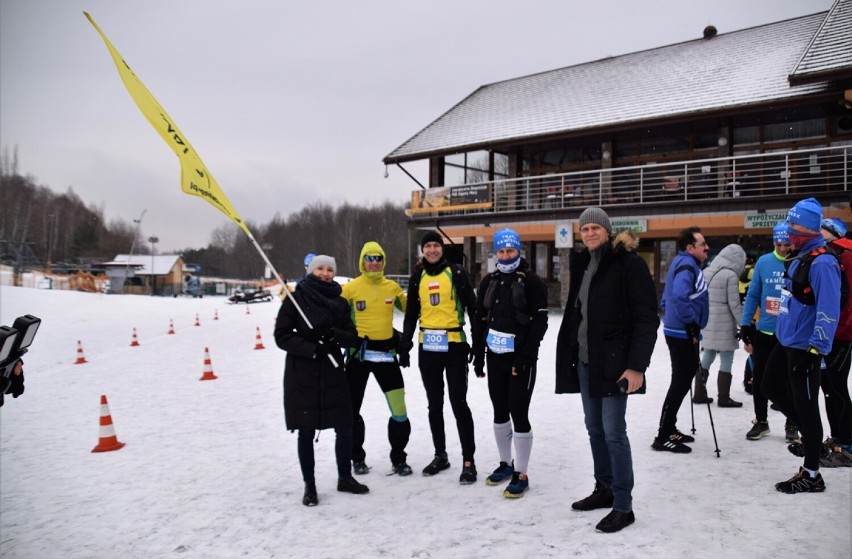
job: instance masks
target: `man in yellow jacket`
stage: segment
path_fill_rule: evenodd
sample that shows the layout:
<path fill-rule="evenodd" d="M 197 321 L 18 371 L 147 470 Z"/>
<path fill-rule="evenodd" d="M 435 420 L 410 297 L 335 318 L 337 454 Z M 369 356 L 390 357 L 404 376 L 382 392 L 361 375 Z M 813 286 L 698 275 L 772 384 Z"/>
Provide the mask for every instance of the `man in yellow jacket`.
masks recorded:
<path fill-rule="evenodd" d="M 360 412 L 369 376 L 372 372 L 385 396 L 392 415 L 388 422 L 388 438 L 391 446 L 390 457 L 393 473 L 403 476 L 411 475 L 412 471 L 406 460 L 405 448 L 409 440 L 411 429 L 404 398 L 404 382 L 396 356 L 398 337 L 392 326 L 394 307 L 405 313 L 407 302 L 406 294 L 397 283 L 384 277 L 386 254 L 378 242 L 370 241 L 362 247 L 359 263 L 360 276 L 343 285 L 342 297 L 349 303 L 351 317 L 358 330 L 358 336 L 367 340 L 360 349 L 352 351 L 347 361 L 346 369 L 354 417 L 352 458 L 355 474 L 367 474 L 370 468 L 365 463 L 366 454 L 363 447 L 365 436 L 365 424 Z"/>

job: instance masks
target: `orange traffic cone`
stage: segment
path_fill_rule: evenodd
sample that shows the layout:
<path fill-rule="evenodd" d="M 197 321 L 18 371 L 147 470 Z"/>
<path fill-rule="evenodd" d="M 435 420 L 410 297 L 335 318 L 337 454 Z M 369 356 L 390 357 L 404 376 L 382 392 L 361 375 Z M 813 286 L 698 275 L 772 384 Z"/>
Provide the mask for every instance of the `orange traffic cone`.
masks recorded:
<path fill-rule="evenodd" d="M 175 334 L 175 332 L 172 319 L 170 319 L 169 328 L 168 332 L 166 333 L 170 335 Z"/>
<path fill-rule="evenodd" d="M 82 364 L 87 363 L 87 360 L 85 359 L 80 339 L 77 342 L 77 348 L 76 353 L 77 357 L 74 364 Z"/>
<path fill-rule="evenodd" d="M 260 350 L 265 349 L 264 345 L 263 345 L 259 328 L 258 326 L 256 329 L 256 344 L 254 348 L 256 350 Z"/>
<path fill-rule="evenodd" d="M 132 339 L 130 345 L 131 347 L 140 346 L 139 341 L 138 343 L 137 335 L 135 327 L 132 330 Z"/>
<path fill-rule="evenodd" d="M 204 353 L 204 368 L 202 377 L 198 380 L 214 380 L 218 378 L 213 372 L 212 365 L 210 357 L 208 348 L 205 346 Z"/>
<path fill-rule="evenodd" d="M 105 452 L 118 450 L 125 446 L 125 443 L 118 441 L 114 429 L 108 405 L 106 396 L 102 394 L 100 405 L 99 440 L 92 452 Z"/>
<path fill-rule="evenodd" d="M 213 320 L 218 320 L 218 313 L 217 309 L 214 309 L 214 316 Z"/>
<path fill-rule="evenodd" d="M 199 316 L 197 312 L 196 314 L 194 326 L 200 326 Z"/>

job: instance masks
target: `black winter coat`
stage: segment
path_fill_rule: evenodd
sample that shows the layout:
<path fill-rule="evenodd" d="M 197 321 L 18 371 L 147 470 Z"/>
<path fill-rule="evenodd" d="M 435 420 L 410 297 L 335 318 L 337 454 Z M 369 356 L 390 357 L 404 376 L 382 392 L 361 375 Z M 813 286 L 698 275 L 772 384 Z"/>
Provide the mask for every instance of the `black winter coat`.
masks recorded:
<path fill-rule="evenodd" d="M 473 344 L 475 351 L 484 351 L 488 330 L 492 329 L 506 333 L 515 334 L 515 353 L 518 365 L 522 361 L 529 363 L 536 363 L 539 347 L 547 329 L 548 308 L 547 289 L 546 285 L 529 267 L 527 261 L 522 258 L 517 270 L 508 274 L 497 272 L 486 275 L 481 281 L 477 297 L 477 316 L 482 324 L 476 330 L 479 337 Z M 518 295 L 513 294 L 513 285 L 520 280 L 523 287 L 523 295 L 525 308 L 517 309 L 515 299 Z"/>
<path fill-rule="evenodd" d="M 599 265 L 589 286 L 588 309 L 584 309 L 588 327 L 590 394 L 593 398 L 619 394 L 616 382 L 627 368 L 644 373 L 649 365 L 656 340 L 659 323 L 656 292 L 648 267 L 644 260 L 634 252 L 639 240 L 631 231 L 621 231 L 613 242 L 604 244 Z M 557 340 L 556 367 L 556 393 L 580 393 L 577 366 L 579 350 L 577 336 L 581 315 L 576 303 L 583 275 L 590 258 L 588 249 L 571 255 L 569 262 L 570 284 L 568 300 Z M 637 392 L 644 393 L 645 385 Z"/>
<path fill-rule="evenodd" d="M 287 430 L 309 429 L 318 430 L 332 428 L 351 427 L 353 423 L 351 400 L 343 367 L 344 357 L 340 346 L 334 343 L 322 345 L 332 353 L 338 364 L 336 369 L 318 342 L 317 330 L 309 330 L 289 296 L 283 301 L 278 314 L 274 334 L 277 346 L 287 352 L 283 379 L 285 419 Z M 335 328 L 357 337 L 357 331 L 350 318 L 349 307 L 345 299 L 338 297 L 339 303 L 333 306 L 333 319 Z"/>

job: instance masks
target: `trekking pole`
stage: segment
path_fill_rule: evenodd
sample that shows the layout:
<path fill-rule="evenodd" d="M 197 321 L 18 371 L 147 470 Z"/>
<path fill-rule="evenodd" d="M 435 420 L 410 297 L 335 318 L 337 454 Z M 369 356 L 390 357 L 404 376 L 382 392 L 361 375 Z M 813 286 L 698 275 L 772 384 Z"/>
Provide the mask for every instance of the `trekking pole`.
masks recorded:
<path fill-rule="evenodd" d="M 691 433 L 694 435 L 696 432 L 695 424 L 694 419 L 694 412 L 693 393 L 692 386 L 690 385 L 689 393 L 690 397 L 691 420 L 692 422 Z"/>
<path fill-rule="evenodd" d="M 711 429 L 713 434 L 715 448 L 715 452 L 718 459 L 720 456 L 720 449 L 719 449 L 715 431 L 715 428 L 710 405 L 710 402 L 707 402 L 707 406 L 711 425 Z"/>

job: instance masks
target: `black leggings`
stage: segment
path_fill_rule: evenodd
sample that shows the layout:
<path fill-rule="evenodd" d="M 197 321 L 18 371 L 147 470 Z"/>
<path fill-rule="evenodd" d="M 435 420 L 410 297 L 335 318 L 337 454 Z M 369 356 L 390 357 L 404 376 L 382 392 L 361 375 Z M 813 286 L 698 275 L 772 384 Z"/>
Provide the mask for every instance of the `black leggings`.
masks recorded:
<path fill-rule="evenodd" d="M 777 339 L 774 334 L 769 335 L 762 332 L 758 331 L 753 339 L 752 368 L 753 381 L 752 388 L 752 395 L 756 419 L 759 421 L 766 422 L 768 418 L 768 401 L 761 388 L 768 359 L 773 349 L 778 344 Z"/>
<path fill-rule="evenodd" d="M 297 448 L 304 483 L 315 483 L 314 470 L 315 465 L 313 439 L 315 430 L 299 429 L 298 434 Z M 335 452 L 339 479 L 351 477 L 351 456 L 352 434 L 351 428 L 336 428 Z"/>
<path fill-rule="evenodd" d="M 672 366 L 671 382 L 663 404 L 658 431 L 658 438 L 664 438 L 668 437 L 676 432 L 677 413 L 685 397 L 689 392 L 693 379 L 699 366 L 699 355 L 698 346 L 689 340 L 666 336 L 665 340 L 669 349 Z"/>
<path fill-rule="evenodd" d="M 804 467 L 811 470 L 819 470 L 819 457 L 822 444 L 823 430 L 819 407 L 820 369 L 816 368 L 804 374 L 794 372 L 793 368 L 798 361 L 806 356 L 806 350 L 784 347 L 779 343 L 773 350 L 767 363 L 764 379 L 761 388 L 767 398 L 777 405 L 778 409 L 793 423 L 799 428 L 805 453 Z"/>
<path fill-rule="evenodd" d="M 514 360 L 514 353 L 502 354 L 494 354 L 488 350 L 487 357 L 489 395 L 493 406 L 495 424 L 502 424 L 512 420 L 514 433 L 529 433 L 531 429 L 529 418 L 529 409 L 536 378 L 536 369 L 534 365 L 531 369 L 524 367 L 516 376 L 512 376 L 512 364 Z"/>
<path fill-rule="evenodd" d="M 850 354 L 851 342 L 834 339 L 832 349 L 825 360 L 827 367 L 822 372 L 822 385 L 827 417 L 830 427 L 832 436 L 839 443 L 845 445 L 852 445 L 852 406 L 848 386 L 848 378 L 852 361 Z"/>
<path fill-rule="evenodd" d="M 468 382 L 467 357 L 468 347 L 466 343 L 450 342 L 448 352 L 443 353 L 424 351 L 421 344 L 419 352 L 419 366 L 428 402 L 428 417 L 436 455 L 446 453 L 446 441 L 443 415 L 444 393 L 444 371 L 446 371 L 446 379 L 450 402 L 456 421 L 464 461 L 473 461 L 475 450 L 474 425 L 471 412 L 466 401 Z"/>

